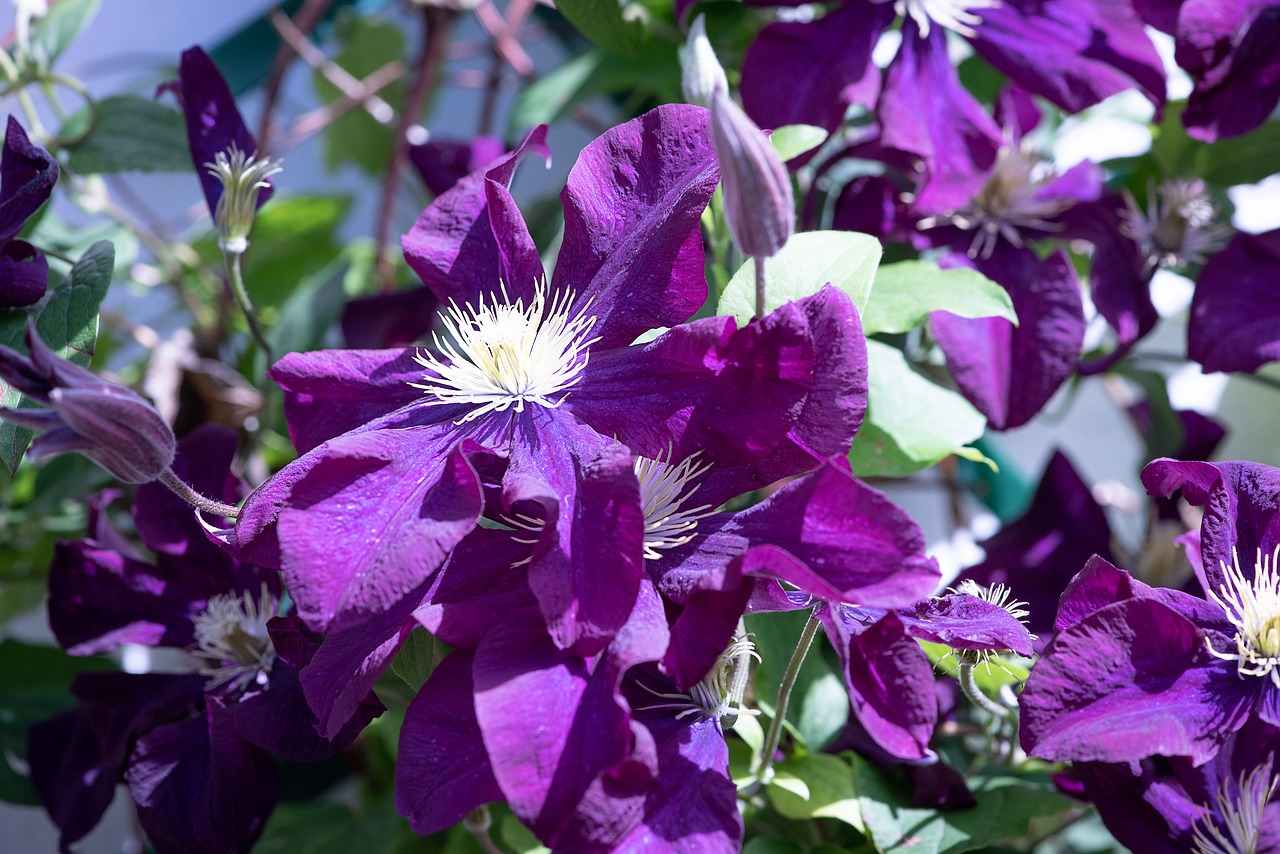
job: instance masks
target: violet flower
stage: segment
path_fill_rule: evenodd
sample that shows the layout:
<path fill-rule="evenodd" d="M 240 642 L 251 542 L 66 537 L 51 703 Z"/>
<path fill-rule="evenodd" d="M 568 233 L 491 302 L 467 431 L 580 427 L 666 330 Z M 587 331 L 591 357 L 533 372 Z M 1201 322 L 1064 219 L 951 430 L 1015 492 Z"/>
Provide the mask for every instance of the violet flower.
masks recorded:
<path fill-rule="evenodd" d="M 56 160 L 44 150 L 32 144 L 18 121 L 9 115 L 0 163 L 0 310 L 32 305 L 43 296 L 47 288 L 48 262 L 30 243 L 16 238 L 24 225 L 50 197 L 59 172 Z"/>
<path fill-rule="evenodd" d="M 301 762 L 324 758 L 351 741 L 383 707 L 368 692 L 334 738 L 321 737 L 303 697 L 297 673 L 312 658 L 318 644 L 295 617 L 276 616 L 281 592 L 275 573 L 233 560 L 207 539 L 192 509 L 158 483 L 141 486 L 132 509 L 142 543 L 156 556 L 150 564 L 96 513 L 91 521 L 92 539 L 58 545 L 50 572 L 49 622 L 60 644 L 75 655 L 100 654 L 127 643 L 184 648 L 200 662 L 200 674 L 92 674 L 80 677 L 72 689 L 82 701 L 81 718 L 98 737 L 63 738 L 84 725 L 67 716 L 31 733 L 31 761 L 38 790 L 68 844 L 92 828 L 111 798 L 101 796 L 123 778 L 133 795 L 143 827 L 159 851 L 246 851 L 261 830 L 275 800 L 275 767 L 267 751 Z M 174 469 L 207 493 L 232 502 L 244 490 L 227 471 L 235 451 L 234 435 L 218 427 L 204 427 L 184 439 Z"/>
<path fill-rule="evenodd" d="M 282 566 L 302 617 L 314 630 L 339 631 L 377 619 L 411 596 L 475 524 L 483 509 L 482 455 L 507 461 L 500 477 L 503 512 L 530 507 L 540 524 L 539 545 L 529 566 L 529 579 L 557 644 L 587 654 L 602 649 L 629 614 L 642 576 L 641 556 L 613 546 L 643 526 L 629 446 L 653 458 L 703 451 L 705 460 L 740 479 L 740 492 L 802 470 L 849 445 L 848 379 L 860 344 L 855 309 L 831 289 L 740 330 L 726 317 L 679 325 L 648 344 L 627 347 L 640 333 L 686 320 L 706 299 L 699 217 L 717 181 L 705 110 L 669 105 L 614 129 L 584 150 L 563 194 L 567 229 L 554 279 L 546 283 L 537 252 L 506 187 L 520 156 L 543 149 L 543 128 L 490 170 L 470 176 L 431 205 L 404 240 L 408 260 L 438 297 L 451 302 L 438 351 L 332 352 L 288 356 L 271 371 L 285 389 L 291 436 L 303 455 L 252 496 L 229 539 L 247 559 Z M 832 413 L 794 430 L 805 411 Z M 588 481 L 600 500 L 585 502 L 578 493 Z"/>

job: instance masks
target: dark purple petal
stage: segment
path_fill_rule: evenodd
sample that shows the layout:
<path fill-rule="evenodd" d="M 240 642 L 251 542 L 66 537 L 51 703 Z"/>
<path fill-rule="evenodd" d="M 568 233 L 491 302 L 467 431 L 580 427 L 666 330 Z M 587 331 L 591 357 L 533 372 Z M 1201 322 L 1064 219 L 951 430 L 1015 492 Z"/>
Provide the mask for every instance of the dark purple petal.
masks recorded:
<path fill-rule="evenodd" d="M 684 590 L 681 605 L 668 605 L 676 614 L 670 625 L 671 637 L 662 666 L 680 691 L 687 691 L 708 673 L 719 656 L 729 645 L 752 592 L 753 584 L 744 580 L 737 562 L 727 562 L 708 571 L 690 575 L 691 587 Z M 670 585 L 672 572 L 663 579 Z M 665 589 L 660 580 L 657 588 Z"/>
<path fill-rule="evenodd" d="M 1071 582 L 1063 593 L 1054 625 L 1054 632 L 1061 632 L 1107 605 L 1130 598 L 1151 599 L 1162 602 L 1204 630 L 1224 632 L 1229 635 L 1233 633 L 1222 610 L 1216 605 L 1181 591 L 1162 588 L 1153 588 L 1135 579 L 1128 573 L 1118 569 L 1107 561 L 1095 555 L 1091 557 L 1079 574 Z"/>
<path fill-rule="evenodd" d="M 857 0 L 844 3 L 815 22 L 776 22 L 764 28 L 748 48 L 743 61 L 741 89 L 745 109 L 762 127 L 773 128 L 800 123 L 817 125 L 830 130 L 838 126 L 850 104 L 872 105 L 879 89 L 879 73 L 871 62 L 871 53 L 881 34 L 895 18 L 892 6 Z"/>
<path fill-rule="evenodd" d="M 1169 35 L 1174 35 L 1179 11 L 1185 0 L 1132 0 L 1132 6 L 1142 20 L 1147 24 Z"/>
<path fill-rule="evenodd" d="M 1238 233 L 1225 248 L 1206 263 L 1197 282 L 1188 329 L 1188 356 L 1202 365 L 1206 371 L 1253 371 L 1266 363 L 1280 359 L 1280 297 L 1274 284 L 1280 275 L 1280 228 L 1263 234 Z"/>
<path fill-rule="evenodd" d="M 972 595 L 960 593 L 929 599 L 911 608 L 900 611 L 898 615 L 909 635 L 915 638 L 945 645 L 954 649 L 975 650 L 1009 650 L 1029 658 L 1033 653 L 1031 637 L 1026 627 L 1003 608 Z"/>
<path fill-rule="evenodd" d="M 481 296 L 498 294 L 504 267 L 500 244 L 508 235 L 494 233 L 499 224 L 514 226 L 524 242 L 528 237 L 524 222 L 512 223 L 510 210 L 496 216 L 490 207 L 489 181 L 508 187 L 517 165 L 526 154 L 534 153 L 546 158 L 551 155 L 546 145 L 546 126 L 539 126 L 528 133 L 516 149 L 484 170 L 473 172 L 430 204 L 402 240 L 406 261 L 442 303 L 475 304 Z M 508 294 L 514 299 L 532 294 L 532 281 L 505 281 Z"/>
<path fill-rule="evenodd" d="M 476 715 L 472 678 L 473 653 L 458 649 L 443 660 L 409 705 L 400 733 L 395 785 L 397 810 L 418 834 L 429 835 L 451 827 L 480 805 L 503 800 L 505 796 L 494 776 Z"/>
<path fill-rule="evenodd" d="M 431 330 L 439 302 L 428 288 L 414 287 L 407 290 L 361 297 L 350 300 L 344 305 L 341 321 L 343 338 L 347 346 L 354 349 L 369 349 L 403 347 L 424 338 Z"/>
<path fill-rule="evenodd" d="M 982 21 L 972 42 L 976 51 L 998 69 L 1029 90 L 1044 97 L 1072 114 L 1115 94 L 1136 87 L 1158 108 L 1164 104 L 1165 80 L 1162 61 L 1144 31 L 1142 21 L 1128 4 L 1103 0 L 1008 0 L 995 7 L 978 10 Z"/>
<path fill-rule="evenodd" d="M 30 217 L 49 199 L 59 174 L 57 162 L 49 153 L 31 143 L 21 125 L 11 114 L 8 118 L 2 154 L 0 154 L 0 246 L 15 238 Z"/>
<path fill-rule="evenodd" d="M 138 810 L 138 819 L 159 854 L 221 854 L 248 851 L 262 831 L 277 799 L 277 769 L 269 754 L 239 738 L 229 714 L 216 699 L 209 698 L 208 714 L 160 727 L 142 737 L 132 755 L 126 779 Z"/>
<path fill-rule="evenodd" d="M 203 688 L 207 678 L 196 673 L 180 674 L 130 674 L 115 672 L 91 672 L 78 675 L 72 683 L 71 691 L 80 701 L 98 736 L 104 764 L 123 768 L 139 737 L 159 726 L 202 714 L 205 700 Z"/>
<path fill-rule="evenodd" d="M 506 153 L 505 145 L 500 138 L 491 136 L 478 136 L 468 141 L 441 139 L 430 139 L 426 143 L 411 145 L 408 152 L 410 161 L 417 171 L 432 194 L 438 196 L 446 192 L 469 174 L 484 169 Z"/>
<path fill-rule="evenodd" d="M 1207 142 L 1247 133 L 1266 121 L 1280 99 L 1280 59 L 1273 48 L 1280 36 L 1280 6 L 1271 0 L 1188 0 L 1183 5 L 1178 19 L 1176 59 L 1191 73 L 1195 84 L 1182 117 L 1190 135 Z"/>
<path fill-rule="evenodd" d="M 915 204 L 921 213 L 942 213 L 960 209 L 982 189 L 1002 142 L 1001 130 L 961 83 L 947 55 L 945 29 L 932 27 L 928 36 L 923 36 L 912 18 L 903 22 L 903 43 L 898 55 L 888 69 L 878 107 L 883 145 L 918 155 L 925 161 L 928 175 Z"/>
<path fill-rule="evenodd" d="M 870 737 L 885 751 L 898 759 L 915 761 L 931 759 L 934 755 L 929 746 L 938 715 L 938 704 L 935 696 L 933 668 L 917 642 L 908 635 L 902 623 L 892 612 L 865 628 L 826 609 L 822 614 L 824 625 L 841 659 L 854 715 Z"/>
<path fill-rule="evenodd" d="M 1094 554 L 1111 561 L 1111 532 L 1105 513 L 1067 458 L 1056 450 L 1042 473 L 1032 504 L 1023 515 L 981 544 L 986 552 L 985 560 L 961 574 L 985 587 L 1001 584 L 1008 586 L 1015 598 L 1026 602 L 1031 630 L 1044 636 L 1051 629 L 1060 593 Z"/>
<path fill-rule="evenodd" d="M 1041 262 L 1032 251 L 1001 244 L 990 259 L 975 264 L 979 270 L 1007 288 L 1019 320 L 1018 327 L 1003 318 L 965 319 L 941 310 L 930 315 L 931 328 L 946 356 L 949 369 L 966 398 L 988 417 L 991 427 L 1002 430 L 1021 426 L 1034 417 L 1073 371 L 1084 339 L 1085 325 L 1080 287 L 1070 262 L 1060 249 Z"/>
<path fill-rule="evenodd" d="M 197 45 L 182 52 L 177 85 L 173 88 L 179 98 L 186 124 L 189 145 L 195 169 L 200 178 L 210 213 L 215 212 L 223 191 L 223 184 L 207 170 L 206 164 L 214 162 L 216 154 L 228 151 L 233 145 L 248 156 L 257 153 L 257 144 L 240 114 L 227 82 L 209 56 Z M 260 190 L 257 197 L 257 207 L 261 207 L 272 195 L 271 181 L 267 179 L 268 187 Z"/>
<path fill-rule="evenodd" d="M 801 562 L 814 577 L 809 581 L 780 574 L 781 578 L 795 584 L 822 598 L 881 607 L 907 606 L 921 600 L 935 589 L 940 577 L 935 559 L 926 556 L 923 532 L 908 514 L 877 490 L 871 488 L 835 464 L 827 463 L 813 473 L 794 481 L 750 509 L 737 514 L 729 529 L 755 544 L 766 545 Z M 782 570 L 766 564 L 754 567 L 754 572 Z"/>
<path fill-rule="evenodd" d="M 457 444 L 452 425 L 349 433 L 324 445 L 321 459 L 294 483 L 278 523 L 283 572 L 300 615 L 314 631 L 327 632 L 350 628 L 377 617 L 413 591 L 442 564 L 449 550 L 474 526 L 482 508 L 483 497 L 478 476 Z"/>
<path fill-rule="evenodd" d="M 97 735 L 84 711 L 78 707 L 31 726 L 27 735 L 27 755 L 31 782 L 51 820 L 59 830 L 59 850 L 69 850 L 71 844 L 84 837 L 96 826 L 112 800 L 117 786 L 123 778 L 124 766 L 104 764 Z"/>
<path fill-rule="evenodd" d="M 270 369 L 270 376 L 285 392 L 285 411 L 291 439 L 300 454 L 304 454 L 326 441 L 391 413 L 412 402 L 423 399 L 423 391 L 409 384 L 423 380 L 424 368 L 414 360 L 414 349 L 388 350 L 336 350 L 288 354 Z"/>
<path fill-rule="evenodd" d="M 1158 601 L 1134 598 L 1104 607 L 1064 630 L 1034 668 L 1020 700 L 1022 745 L 1029 754 L 1056 761 L 1127 762 L 1154 755 L 1187 756 L 1196 764 L 1213 757 L 1227 736 L 1242 725 L 1257 701 L 1261 680 L 1240 680 L 1234 667 L 1213 657 L 1206 646 L 1205 633 L 1185 617 Z"/>
<path fill-rule="evenodd" d="M 701 306 L 707 297 L 700 219 L 719 179 L 706 110 L 688 105 L 666 105 L 610 130 L 584 148 L 561 194 L 565 215 L 564 238 L 552 281 L 556 293 L 572 292 L 575 312 L 589 309 L 598 316 L 591 335 L 600 337 L 599 349 L 625 346 L 643 332 L 684 322 Z"/>
<path fill-rule="evenodd" d="M 38 301 L 46 292 L 48 284 L 48 261 L 25 241 L 14 240 L 5 245 L 0 252 L 0 310 L 28 306 Z"/>

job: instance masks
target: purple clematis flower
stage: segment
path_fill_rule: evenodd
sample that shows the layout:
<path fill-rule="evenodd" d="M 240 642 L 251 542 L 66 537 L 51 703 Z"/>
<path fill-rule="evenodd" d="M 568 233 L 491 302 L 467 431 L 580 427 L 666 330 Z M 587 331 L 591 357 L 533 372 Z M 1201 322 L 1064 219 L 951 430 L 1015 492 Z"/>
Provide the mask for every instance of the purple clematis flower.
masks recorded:
<path fill-rule="evenodd" d="M 1136 85 L 1155 105 L 1163 104 L 1165 82 L 1160 61 L 1130 4 L 1096 0 L 959 0 L 943 3 L 891 3 L 878 0 L 845 0 L 815 22 L 777 22 L 765 28 L 748 49 L 743 66 L 742 92 L 747 110 L 764 128 L 804 122 L 834 129 L 851 103 L 872 104 L 881 85 L 870 57 L 881 33 L 904 11 L 902 47 L 886 72 L 878 99 L 878 113 L 886 144 L 922 156 L 931 174 L 946 181 L 956 161 L 992 167 L 1001 141 L 999 130 L 972 96 L 961 85 L 946 52 L 946 30 L 967 37 L 981 56 L 1020 85 L 1073 113 Z M 945 206 L 940 185 L 938 202 Z"/>
<path fill-rule="evenodd" d="M 533 518 L 539 544 L 528 566 L 529 580 L 557 644 L 590 655 L 604 648 L 629 614 L 643 574 L 641 554 L 615 549 L 614 542 L 641 530 L 643 518 L 629 446 L 652 459 L 683 459 L 698 450 L 743 492 L 805 469 L 847 447 L 852 431 L 842 411 L 856 392 L 860 341 L 855 309 L 831 288 L 740 330 L 726 317 L 679 325 L 647 344 L 627 347 L 640 333 L 686 320 L 706 299 L 699 218 L 718 178 L 703 109 L 670 105 L 614 129 L 584 150 L 563 194 L 567 231 L 554 277 L 549 284 L 507 186 L 522 154 L 544 150 L 542 128 L 487 172 L 473 174 L 433 203 L 404 240 L 408 260 L 438 297 L 450 303 L 436 351 L 330 352 L 286 357 L 271 373 L 285 389 L 292 438 L 304 455 L 251 496 L 229 540 L 248 559 L 282 567 L 303 619 L 317 631 L 344 631 L 382 617 L 413 597 L 484 512 L 486 485 L 479 470 L 498 461 L 502 516 Z"/>
<path fill-rule="evenodd" d="M 47 152 L 32 144 L 18 121 L 9 115 L 0 163 L 0 310 L 31 305 L 42 297 L 47 288 L 48 262 L 30 243 L 16 238 L 26 223 L 49 198 L 59 173 L 57 162 Z"/>
<path fill-rule="evenodd" d="M 1188 357 L 1200 363 L 1206 371 L 1254 371 L 1266 363 L 1280 359 L 1280 335 L 1276 331 L 1280 313 L 1280 300 L 1276 297 L 1274 283 L 1280 272 L 1280 229 L 1260 234 L 1238 233 L 1225 248 L 1209 260 L 1198 278 L 1188 325 Z"/>
<path fill-rule="evenodd" d="M 1079 763 L 1073 769 L 1112 835 L 1130 849 L 1162 854 L 1180 854 L 1187 851 L 1270 851 L 1280 848 L 1280 801 L 1274 800 L 1280 763 L 1280 729 L 1253 720 L 1227 738 L 1221 751 L 1210 761 L 1196 767 L 1182 757 L 1146 759 L 1134 764 Z"/>
<path fill-rule="evenodd" d="M 50 624 L 60 644 L 74 655 L 99 654 L 128 643 L 185 648 L 201 663 L 199 674 L 87 674 L 72 687 L 83 707 L 32 732 L 31 763 L 38 790 L 69 844 L 93 827 L 110 800 L 110 789 L 122 779 L 128 784 L 145 831 L 160 851 L 244 851 L 258 836 L 275 800 L 275 768 L 269 751 L 299 762 L 324 758 L 351 741 L 383 707 L 368 692 L 333 738 L 321 737 L 303 695 L 297 672 L 312 659 L 318 644 L 295 617 L 276 617 L 281 592 L 276 574 L 234 560 L 209 541 L 191 509 L 158 483 L 140 486 L 133 510 L 140 537 L 156 559 L 150 564 L 95 512 L 92 539 L 59 544 L 50 572 Z M 219 427 L 204 427 L 183 440 L 174 470 L 206 494 L 234 503 L 244 489 L 227 471 L 235 451 L 235 436 Z"/>

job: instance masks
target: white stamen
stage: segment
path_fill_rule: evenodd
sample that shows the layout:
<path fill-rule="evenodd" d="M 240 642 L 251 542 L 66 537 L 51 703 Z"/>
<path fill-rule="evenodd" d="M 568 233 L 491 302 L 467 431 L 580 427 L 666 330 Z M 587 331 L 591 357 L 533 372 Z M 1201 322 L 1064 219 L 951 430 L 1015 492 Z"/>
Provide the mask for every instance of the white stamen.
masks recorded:
<path fill-rule="evenodd" d="M 689 489 L 689 483 L 710 469 L 710 464 L 697 464 L 695 454 L 672 466 L 668 459 L 654 459 L 638 456 L 634 465 L 635 473 L 639 481 L 645 522 L 644 543 L 644 559 L 655 560 L 661 557 L 661 550 L 674 548 L 687 543 L 692 539 L 699 521 L 709 515 L 715 508 L 710 504 L 685 509 L 683 505 L 696 493 L 697 487 Z"/>
<path fill-rule="evenodd" d="M 734 640 L 726 650 L 722 652 L 709 672 L 687 693 L 666 693 L 656 691 L 640 682 L 640 687 L 657 697 L 673 701 L 644 707 L 648 709 L 681 709 L 674 717 L 678 720 L 691 715 L 722 718 L 728 715 L 759 715 L 759 710 L 749 710 L 738 707 L 732 693 L 733 679 L 740 655 L 744 653 L 758 662 L 761 660 L 750 637 L 741 637 Z"/>
<path fill-rule="evenodd" d="M 1211 641 L 1206 637 L 1206 644 L 1213 655 L 1220 659 L 1237 661 L 1239 676 L 1270 676 L 1276 687 L 1280 687 L 1280 571 L 1280 544 L 1268 561 L 1259 548 L 1252 582 L 1246 578 L 1234 553 L 1231 567 L 1220 561 L 1224 582 L 1217 591 L 1207 590 L 1209 599 L 1222 608 L 1228 621 L 1237 629 L 1235 637 L 1237 648 L 1235 653 L 1221 652 L 1213 648 Z"/>
<path fill-rule="evenodd" d="M 1002 4 L 1001 0 L 872 0 L 877 3 L 894 2 L 895 11 L 899 16 L 912 18 L 918 26 L 922 36 L 928 37 L 933 23 L 969 38 L 974 38 L 979 34 L 972 28 L 981 25 L 982 19 L 979 15 L 973 14 L 971 10 L 999 8 Z"/>
<path fill-rule="evenodd" d="M 1000 237 L 1019 247 L 1023 245 L 1020 230 L 1025 229 L 1052 231 L 1061 228 L 1050 219 L 1072 206 L 1075 200 L 1060 197 L 1040 198 L 1040 193 L 1059 175 L 1025 143 L 1018 145 L 1006 145 L 1001 148 L 986 183 L 977 196 L 963 208 L 948 216 L 926 218 L 918 224 L 922 229 L 941 224 L 949 224 L 975 233 L 968 251 L 970 257 L 990 258 Z"/>
<path fill-rule="evenodd" d="M 1218 211 L 1203 180 L 1175 178 L 1164 182 L 1157 187 L 1153 182 L 1148 185 L 1147 211 L 1143 213 L 1133 196 L 1126 191 L 1125 198 L 1127 209 L 1122 213 L 1121 233 L 1138 243 L 1146 255 L 1149 270 L 1157 266 L 1178 267 L 1193 263 L 1204 263 L 1207 254 L 1219 249 L 1231 233 L 1230 227 L 1222 223 L 1215 223 Z"/>
<path fill-rule="evenodd" d="M 211 664 L 200 669 L 200 674 L 212 677 L 206 684 L 206 691 L 229 684 L 237 691 L 242 691 L 251 683 L 264 685 L 274 663 L 276 654 L 267 629 L 267 623 L 276 614 L 273 598 L 264 582 L 257 600 L 246 590 L 242 595 L 219 594 L 209 598 L 205 610 L 194 619 L 194 633 L 198 648 L 193 653 Z"/>
<path fill-rule="evenodd" d="M 1206 807 L 1211 813 L 1196 823 L 1193 836 L 1194 854 L 1257 854 L 1264 809 L 1280 782 L 1271 772 L 1269 763 L 1247 775 L 1242 773 L 1238 780 L 1225 780 L 1221 786 L 1216 798 L 1221 825 L 1213 820 L 1212 808 Z"/>
<path fill-rule="evenodd" d="M 257 210 L 257 201 L 260 191 L 270 186 L 267 179 L 282 171 L 281 161 L 258 157 L 243 152 L 233 143 L 228 150 L 216 153 L 214 161 L 203 164 L 206 170 L 223 185 L 223 192 L 219 199 L 214 217 L 222 249 L 234 253 L 243 253 L 248 247 L 248 238 Z"/>
<path fill-rule="evenodd" d="M 482 294 L 476 307 L 451 304 L 441 320 L 446 335 L 434 335 L 435 348 L 441 353 L 420 352 L 415 359 L 429 371 L 423 383 L 410 383 L 432 396 L 427 405 L 470 404 L 477 406 L 456 423 L 462 424 L 494 411 L 523 412 L 527 403 L 554 409 L 562 403 L 569 388 L 578 382 L 588 361 L 589 346 L 599 339 L 586 337 L 597 319 L 592 315 L 570 316 L 571 295 L 565 291 L 555 295 L 548 306 L 545 282 L 538 282 L 527 308 L 523 299 L 510 303 L 503 283 L 500 300 L 493 296 L 488 304 Z"/>

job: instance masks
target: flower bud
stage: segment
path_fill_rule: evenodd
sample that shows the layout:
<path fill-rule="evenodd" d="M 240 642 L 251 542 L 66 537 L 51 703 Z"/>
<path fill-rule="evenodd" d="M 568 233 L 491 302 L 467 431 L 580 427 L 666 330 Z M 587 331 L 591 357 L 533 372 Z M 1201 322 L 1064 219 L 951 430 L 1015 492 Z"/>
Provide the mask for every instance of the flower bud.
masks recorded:
<path fill-rule="evenodd" d="M 682 87 L 686 103 L 709 107 L 716 91 L 729 91 L 725 73 L 706 34 L 704 15 L 699 14 L 690 27 L 686 42 L 680 49 L 682 68 Z"/>
<path fill-rule="evenodd" d="M 766 258 L 776 253 L 787 241 L 794 229 L 794 203 L 790 178 L 785 166 L 765 133 L 742 111 L 725 90 L 716 90 L 711 103 L 711 125 L 713 140 L 721 170 L 725 215 L 733 238 L 744 254 L 754 258 Z"/>
<path fill-rule="evenodd" d="M 248 155 L 233 143 L 228 150 L 217 152 L 214 161 L 203 164 L 208 173 L 222 184 L 222 192 L 217 202 L 214 218 L 221 246 L 225 251 L 237 254 L 243 253 L 248 248 L 248 238 L 257 211 L 259 192 L 272 186 L 267 179 L 281 171 L 280 162 Z"/>

